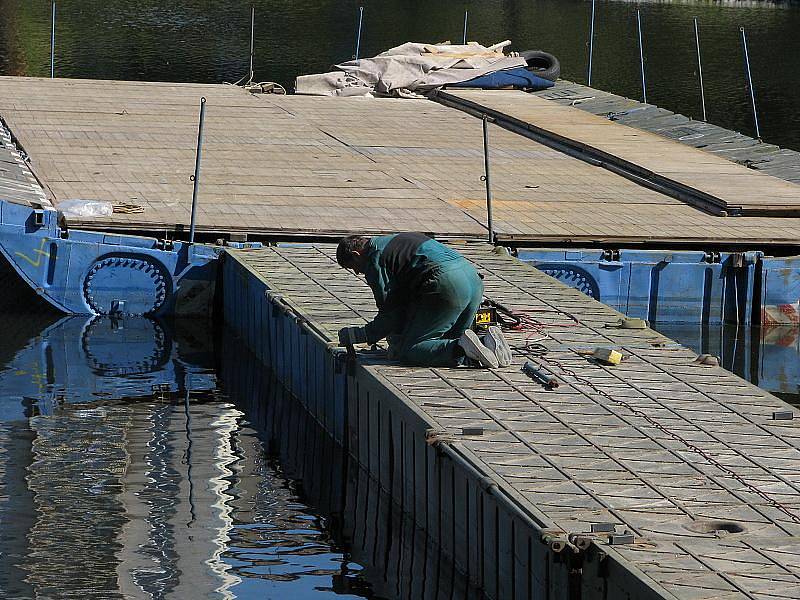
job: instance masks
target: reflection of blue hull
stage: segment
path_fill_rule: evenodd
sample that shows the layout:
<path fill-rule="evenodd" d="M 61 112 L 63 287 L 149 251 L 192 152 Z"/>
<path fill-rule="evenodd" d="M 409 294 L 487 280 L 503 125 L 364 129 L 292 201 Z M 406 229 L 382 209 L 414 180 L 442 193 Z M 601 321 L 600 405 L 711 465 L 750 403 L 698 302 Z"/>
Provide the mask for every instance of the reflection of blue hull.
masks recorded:
<path fill-rule="evenodd" d="M 211 308 L 219 249 L 201 245 L 191 245 L 179 242 L 167 243 L 150 238 L 83 231 L 69 230 L 59 225 L 57 211 L 40 209 L 0 200 L 0 250 L 24 281 L 58 310 L 70 314 L 97 314 L 208 315 Z"/>
<path fill-rule="evenodd" d="M 800 330 L 794 326 L 759 329 L 730 326 L 708 326 L 677 324 L 662 324 L 658 326 L 660 332 L 699 353 L 711 354 L 720 357 L 722 366 L 766 390 L 774 393 L 789 394 L 800 399 Z"/>
<path fill-rule="evenodd" d="M 762 322 L 762 308 L 796 306 L 800 295 L 800 257 L 768 258 L 761 252 L 727 253 L 692 251 L 572 249 L 520 249 L 518 257 L 568 284 L 628 315 L 660 323 L 694 323 L 717 324 L 724 322 L 745 324 Z"/>
<path fill-rule="evenodd" d="M 208 365 L 213 364 L 213 345 L 209 339 L 198 338 L 195 330 L 189 338 L 197 346 L 191 349 L 183 337 L 173 340 L 173 331 L 164 323 L 142 317 L 64 317 L 43 330 L 29 331 L 27 340 L 0 371 L 0 388 L 3 392 L 3 401 L 0 405 L 0 422 L 19 420 L 38 414 L 52 414 L 61 404 L 95 402 L 105 399 L 153 397 L 190 388 L 194 390 L 215 388 L 215 377 Z M 6 319 L 19 319 L 19 316 L 6 316 L 0 323 L 6 329 L 11 327 Z"/>

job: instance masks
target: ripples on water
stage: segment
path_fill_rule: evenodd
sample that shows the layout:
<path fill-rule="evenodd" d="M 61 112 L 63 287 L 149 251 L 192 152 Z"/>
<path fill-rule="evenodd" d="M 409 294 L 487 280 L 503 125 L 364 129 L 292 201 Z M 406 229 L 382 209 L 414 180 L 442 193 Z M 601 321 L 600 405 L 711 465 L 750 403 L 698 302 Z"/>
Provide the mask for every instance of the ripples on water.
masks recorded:
<path fill-rule="evenodd" d="M 302 408 L 236 340 L 226 334 L 215 340 L 204 323 L 160 323 L 143 318 L 65 317 L 49 314 L 10 314 L 0 306 L 0 493 L 0 598 L 271 598 L 280 599 L 445 597 L 454 599 L 474 598 L 417 530 L 317 426 Z"/>
<path fill-rule="evenodd" d="M 358 5 L 365 6 L 362 53 L 368 56 L 409 40 L 432 42 L 461 39 L 465 7 L 469 12 L 469 39 L 491 43 L 510 38 L 516 49 L 542 48 L 561 58 L 564 77 L 582 82 L 586 80 L 587 48 L 591 3 L 586 0 L 485 0 L 481 2 L 441 2 L 437 0 L 383 0 L 376 2 L 357 0 L 310 0 L 277 4 L 266 0 L 185 0 L 180 3 L 145 3 L 126 0 L 59 0 L 57 74 L 64 77 L 212 82 L 235 81 L 248 71 L 250 6 L 256 7 L 255 73 L 260 80 L 275 80 L 290 88 L 296 75 L 323 71 L 353 55 Z M 635 8 L 641 8 L 649 101 L 699 119 L 701 113 L 692 18 L 697 15 L 700 24 L 708 116 L 711 122 L 752 135 L 753 122 L 745 79 L 739 27 L 746 25 L 762 131 L 765 141 L 800 149 L 800 113 L 795 108 L 800 87 L 800 5 L 790 2 L 628 2 L 598 1 L 593 83 L 596 87 L 638 99 L 641 91 Z M 50 0 L 0 0 L 0 74 L 49 76 Z"/>
<path fill-rule="evenodd" d="M 322 517 L 307 506 L 277 460 L 264 451 L 270 439 L 248 422 L 248 408 L 226 393 L 213 361 L 214 346 L 208 333 L 195 327 L 171 326 L 142 319 L 66 318 L 2 315 L 0 329 L 4 331 L 0 380 L 0 593 L 3 598 L 199 598 L 321 598 L 343 593 L 345 597 L 364 597 L 369 589 Z"/>

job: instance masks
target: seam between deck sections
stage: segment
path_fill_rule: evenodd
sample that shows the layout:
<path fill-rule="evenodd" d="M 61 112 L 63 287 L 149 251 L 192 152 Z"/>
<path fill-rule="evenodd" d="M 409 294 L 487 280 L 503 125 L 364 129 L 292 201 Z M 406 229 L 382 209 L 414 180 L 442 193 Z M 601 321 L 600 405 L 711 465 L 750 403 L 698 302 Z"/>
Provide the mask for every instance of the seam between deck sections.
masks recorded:
<path fill-rule="evenodd" d="M 631 354 L 635 355 L 641 360 L 649 364 L 682 384 L 686 385 L 720 407 L 732 413 L 741 417 L 750 424 L 755 426 L 764 433 L 781 441 L 787 449 L 797 450 L 796 446 L 790 444 L 778 434 L 767 431 L 757 422 L 750 419 L 745 415 L 720 403 L 712 398 L 705 392 L 687 380 L 681 380 L 659 365 L 631 350 Z M 695 424 L 698 429 L 722 445 L 749 461 L 755 466 L 772 474 L 767 468 L 748 455 L 732 447 L 726 442 L 720 439 L 713 433 L 699 425 Z M 627 382 L 609 368 L 602 366 L 603 370 L 611 374 L 620 381 L 624 381 L 670 412 L 683 419 L 683 417 L 672 408 L 651 395 L 646 391 L 638 388 L 636 384 Z M 765 501 L 776 502 L 775 507 L 786 513 L 795 522 L 800 523 L 800 517 L 788 512 L 779 502 L 768 497 L 764 497 Z M 800 487 L 793 482 L 776 473 L 772 475 L 800 494 Z M 752 485 L 739 481 L 749 487 Z M 732 476 L 738 479 L 738 474 Z M 625 350 L 629 349 L 624 345 Z M 760 491 L 756 493 L 761 495 Z"/>
<path fill-rule="evenodd" d="M 757 547 L 751 543 L 745 540 L 740 540 L 744 546 L 768 560 L 774 565 L 778 567 L 799 581 L 800 581 L 800 574 L 793 571 L 790 568 L 774 559 L 761 549 Z"/>
<path fill-rule="evenodd" d="M 552 148 L 576 159 L 602 168 L 642 186 L 678 200 L 692 207 L 718 216 L 793 217 L 800 215 L 800 205 L 772 205 L 772 207 L 732 204 L 716 193 L 706 191 L 690 183 L 684 183 L 667 175 L 655 171 L 586 142 L 571 138 L 531 122 L 514 116 L 495 106 L 481 104 L 479 100 L 471 99 L 441 90 L 431 98 L 435 102 L 477 117 L 488 114 L 497 125 L 507 130 Z M 764 173 L 758 175 L 770 177 L 789 185 L 793 183 Z M 655 135 L 651 132 L 620 124 L 634 131 Z"/>
<path fill-rule="evenodd" d="M 466 99 L 440 92 L 434 96 L 433 101 L 477 117 L 484 114 L 489 115 L 499 127 L 563 153 L 575 159 L 604 169 L 643 187 L 660 193 L 711 214 L 720 215 L 721 211 L 730 210 L 740 211 L 742 207 L 729 207 L 717 197 L 697 189 L 690 187 L 590 146 L 504 114 L 497 109 L 491 108 Z"/>
<path fill-rule="evenodd" d="M 546 455 L 541 453 L 529 442 L 513 429 L 508 427 L 505 421 L 494 415 L 491 409 L 486 408 L 484 404 L 473 398 L 463 390 L 452 383 L 436 369 L 431 370 L 463 396 L 488 417 L 504 429 L 536 455 L 541 457 L 553 468 L 564 476 L 566 480 L 574 483 L 613 515 L 622 523 L 636 530 L 632 525 L 628 525 L 625 519 L 601 497 L 571 476 L 561 467 Z M 493 370 L 494 374 L 509 386 L 580 438 L 586 442 L 594 449 L 627 472 L 631 473 L 630 469 L 575 429 L 571 428 L 567 423 L 548 408 L 544 406 L 518 387 L 500 372 Z M 659 494 L 676 508 L 691 518 L 696 518 L 693 514 L 649 482 L 639 478 L 644 485 Z M 587 394 L 571 386 L 577 392 L 586 396 L 595 404 L 598 404 Z M 637 531 L 638 535 L 642 535 L 641 531 Z"/>
<path fill-rule="evenodd" d="M 738 591 L 752 600 L 758 600 L 758 598 L 738 584 L 726 573 L 710 565 L 696 553 L 691 551 L 682 544 L 676 541 L 675 546 L 692 558 L 705 568 L 720 577 L 726 582 Z"/>

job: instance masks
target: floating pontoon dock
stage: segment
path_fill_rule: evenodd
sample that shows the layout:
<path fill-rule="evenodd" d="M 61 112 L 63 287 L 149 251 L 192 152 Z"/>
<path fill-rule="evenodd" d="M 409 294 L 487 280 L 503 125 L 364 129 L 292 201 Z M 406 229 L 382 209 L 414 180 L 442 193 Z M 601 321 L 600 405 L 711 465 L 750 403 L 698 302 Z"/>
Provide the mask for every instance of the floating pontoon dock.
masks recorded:
<path fill-rule="evenodd" d="M 136 272 L 140 277 L 137 306 L 167 308 L 180 280 L 194 302 L 196 282 L 208 286 L 221 249 L 175 242 L 188 230 L 200 97 L 207 98 L 206 135 L 201 175 L 198 231 L 206 238 L 324 241 L 348 232 L 424 231 L 453 241 L 486 274 L 487 296 L 526 315 L 527 331 L 511 334 L 517 355 L 512 367 L 495 370 L 408 368 L 389 363 L 379 351 L 348 358 L 334 342 L 338 327 L 364 322 L 375 310 L 367 285 L 334 264 L 332 247 L 325 244 L 229 251 L 223 258 L 224 317 L 315 417 L 470 580 L 494 598 L 739 600 L 797 598 L 800 587 L 800 430 L 790 406 L 716 366 L 701 365 L 694 354 L 649 329 L 620 329 L 621 314 L 509 256 L 500 255 L 478 241 L 488 238 L 481 121 L 474 115 L 491 115 L 490 146 L 495 240 L 537 253 L 528 257 L 550 272 L 586 289 L 604 278 L 631 310 L 634 280 L 640 283 L 648 317 L 665 291 L 681 301 L 686 291 L 668 283 L 689 273 L 703 321 L 731 314 L 741 323 L 772 303 L 780 315 L 800 315 L 800 259 L 785 256 L 800 237 L 800 190 L 790 177 L 773 177 L 590 114 L 533 96 L 462 91 L 439 95 L 458 110 L 430 101 L 251 95 L 234 86 L 0 78 L 0 107 L 8 165 L 0 172 L 3 236 L 19 237 L 20 247 L 6 253 L 35 288 L 71 295 L 72 305 L 107 313 L 132 304 L 112 283 Z M 116 212 L 103 218 L 72 218 L 65 229 L 49 208 L 69 199 L 108 200 Z M 619 348 L 627 358 L 617 367 L 602 366 L 585 355 L 597 346 Z M 522 371 L 526 360 L 559 380 L 559 388 L 548 391 Z M 664 255 L 628 259 L 631 245 L 645 254 L 658 247 Z M 109 230 L 169 238 L 157 240 L 102 233 Z M 203 278 L 187 277 L 201 267 Z"/>
<path fill-rule="evenodd" d="M 208 98 L 197 227 L 204 239 L 331 239 L 351 231 L 376 232 L 419 230 L 450 239 L 488 238 L 481 123 L 474 115 L 490 114 L 496 121 L 489 132 L 494 228 L 497 242 L 520 248 L 520 256 L 599 299 L 650 321 L 757 322 L 796 325 L 800 322 L 800 259 L 793 257 L 800 229 L 800 189 L 793 176 L 799 156 L 717 128 L 601 92 L 566 82 L 535 96 L 518 92 L 445 91 L 437 98 L 461 110 L 424 100 L 252 95 L 234 86 L 19 78 L 0 78 L 0 115 L 42 186 L 34 198 L 57 205 L 68 199 L 107 200 L 118 208 L 109 218 L 69 218 L 71 228 L 124 231 L 181 239 L 189 226 L 200 97 Z M 602 116 L 604 107 L 621 117 L 630 127 Z M 562 104 L 582 100 L 578 105 L 598 115 Z M 709 135 L 708 145 L 691 142 Z"/>
<path fill-rule="evenodd" d="M 0 115 L 30 159 L 30 165 L 55 204 L 71 198 L 101 199 L 142 208 L 143 212 L 119 212 L 108 218 L 72 222 L 73 226 L 123 229 L 175 235 L 188 227 L 200 96 L 208 97 L 198 230 L 212 236 L 240 232 L 263 236 L 336 236 L 347 231 L 419 230 L 455 238 L 485 237 L 486 210 L 481 123 L 470 115 L 424 100 L 409 100 L 253 95 L 233 86 L 12 78 L 0 78 Z M 719 216 L 706 211 L 724 206 L 745 210 L 748 201 L 759 206 L 758 213 L 773 214 L 763 191 L 743 199 L 739 190 L 767 185 L 780 214 L 793 214 L 800 205 L 800 187 L 638 130 L 528 95 L 510 93 L 520 111 L 530 102 L 572 115 L 572 121 L 590 119 L 604 134 L 618 131 L 623 140 L 651 137 L 655 162 L 638 166 L 669 180 L 678 169 L 696 176 L 681 182 L 683 192 L 709 201 L 700 208 L 596 164 L 591 164 L 520 135 L 492 127 L 490 141 L 496 235 L 500 242 L 522 245 L 532 243 L 607 244 L 736 245 L 759 249 L 796 244 L 800 236 L 800 216 Z M 678 148 L 681 166 L 663 154 L 665 148 Z M 606 151 L 628 152 L 623 143 Z M 473 91 L 456 92 L 467 98 Z"/>
<path fill-rule="evenodd" d="M 224 264 L 225 318 L 264 362 L 274 366 L 279 377 L 335 439 L 340 442 L 455 563 L 457 568 L 494 598 L 620 598 L 737 599 L 796 598 L 800 583 L 800 473 L 800 428 L 790 406 L 718 367 L 699 364 L 694 354 L 649 329 L 620 329 L 620 314 L 508 256 L 499 255 L 485 244 L 458 246 L 485 275 L 486 296 L 528 315 L 533 329 L 509 336 L 517 351 L 513 366 L 495 370 L 408 368 L 387 362 L 381 353 L 364 351 L 352 362 L 334 342 L 339 326 L 362 323 L 375 312 L 367 284 L 336 266 L 331 245 L 231 251 Z M 601 366 L 584 355 L 597 346 L 620 348 L 627 358 L 617 367 Z M 561 387 L 548 391 L 520 370 L 527 359 L 558 379 Z"/>

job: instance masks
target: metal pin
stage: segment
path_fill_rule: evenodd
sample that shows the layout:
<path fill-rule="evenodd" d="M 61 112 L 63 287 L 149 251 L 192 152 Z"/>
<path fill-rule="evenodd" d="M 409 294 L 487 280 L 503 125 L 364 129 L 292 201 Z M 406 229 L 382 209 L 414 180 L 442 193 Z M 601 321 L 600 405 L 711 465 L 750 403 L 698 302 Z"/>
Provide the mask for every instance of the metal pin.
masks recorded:
<path fill-rule="evenodd" d="M 201 163 L 205 114 L 206 104 L 206 98 L 202 96 L 201 100 L 198 133 L 196 155 L 195 170 L 192 179 L 194 185 L 192 199 L 189 244 L 194 243 L 196 223 L 196 209 L 197 205 Z"/>
<path fill-rule="evenodd" d="M 50 56 L 50 78 L 54 78 L 54 67 L 55 45 L 56 17 L 56 3 L 54 0 L 52 3 L 52 14 L 51 33 Z"/>
<path fill-rule="evenodd" d="M 464 21 L 463 34 L 463 44 L 466 45 L 467 43 L 467 37 L 468 15 L 468 11 L 465 11 Z"/>
<path fill-rule="evenodd" d="M 594 32 L 595 22 L 595 18 L 596 0 L 592 0 L 591 20 L 590 25 L 589 53 L 588 66 L 588 85 L 591 86 L 592 82 L 592 71 L 593 49 Z"/>
<path fill-rule="evenodd" d="M 355 55 L 354 57 L 356 61 L 359 60 L 361 39 L 362 32 L 363 14 L 364 9 L 362 5 L 359 9 L 359 17 L 356 42 Z"/>
<path fill-rule="evenodd" d="M 494 244 L 495 238 L 493 228 L 492 205 L 492 196 L 490 174 L 489 144 L 488 137 L 488 125 L 489 117 L 485 114 L 482 115 L 483 133 L 484 164 L 485 168 L 485 174 L 480 178 L 485 182 L 487 207 L 487 219 L 488 239 L 489 243 Z"/>
<path fill-rule="evenodd" d="M 642 28 L 640 10 L 637 8 L 636 14 L 637 12 L 638 35 L 640 59 L 641 71 L 642 86 L 643 96 L 643 102 L 647 103 L 646 79 L 645 74 L 645 66 L 643 54 Z"/>
<path fill-rule="evenodd" d="M 744 53 L 746 72 L 750 94 L 755 127 L 756 138 L 760 141 L 761 137 L 756 106 L 754 90 L 752 80 L 747 41 L 744 27 L 740 27 L 742 41 Z"/>
<path fill-rule="evenodd" d="M 706 123 L 707 119 L 703 78 L 699 36 L 698 23 L 697 17 L 694 17 L 694 27 L 695 33 L 699 80 L 703 117 L 703 121 Z"/>
<path fill-rule="evenodd" d="M 255 19 L 255 8 L 253 5 L 251 8 L 251 19 L 250 52 L 249 78 L 247 85 L 252 84 L 254 77 L 254 41 Z"/>

